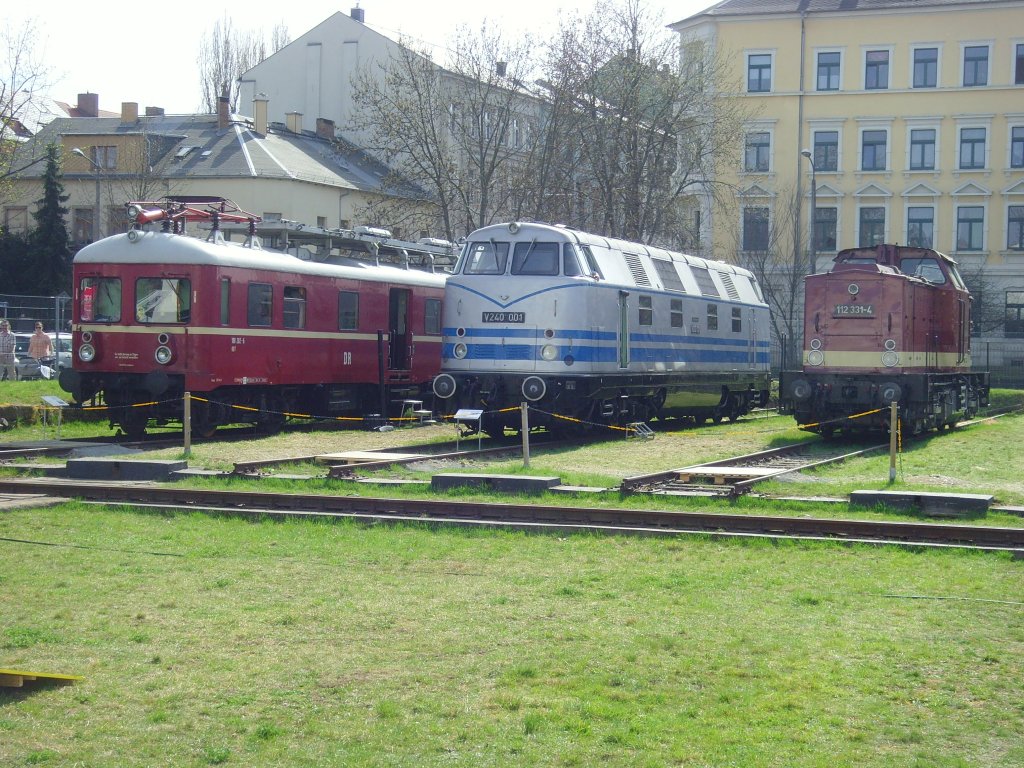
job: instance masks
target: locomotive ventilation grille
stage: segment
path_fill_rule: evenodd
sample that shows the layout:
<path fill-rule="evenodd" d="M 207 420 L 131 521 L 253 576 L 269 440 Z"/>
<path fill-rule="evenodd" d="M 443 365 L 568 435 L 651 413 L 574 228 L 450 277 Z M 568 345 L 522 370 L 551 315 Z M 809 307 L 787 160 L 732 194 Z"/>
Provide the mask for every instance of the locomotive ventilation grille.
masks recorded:
<path fill-rule="evenodd" d="M 624 258 L 637 286 L 651 286 L 650 280 L 642 264 L 638 255 L 625 253 Z"/>
<path fill-rule="evenodd" d="M 740 297 L 733 280 L 730 274 L 723 272 L 718 273 L 726 289 L 727 296 L 734 301 L 738 301 Z"/>

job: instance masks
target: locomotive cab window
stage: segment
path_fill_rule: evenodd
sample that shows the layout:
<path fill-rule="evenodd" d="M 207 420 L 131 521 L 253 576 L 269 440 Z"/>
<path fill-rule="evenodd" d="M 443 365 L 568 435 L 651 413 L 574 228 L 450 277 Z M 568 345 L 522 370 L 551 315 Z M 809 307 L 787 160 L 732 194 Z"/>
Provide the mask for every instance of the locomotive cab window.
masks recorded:
<path fill-rule="evenodd" d="M 285 328 L 294 329 L 304 329 L 306 324 L 306 290 L 299 287 L 285 286 L 283 296 L 283 324 Z"/>
<path fill-rule="evenodd" d="M 934 258 L 904 258 L 900 263 L 900 269 L 904 274 L 922 278 L 931 283 L 937 285 L 946 284 L 946 278 L 938 261 Z"/>
<path fill-rule="evenodd" d="M 338 318 L 340 330 L 354 330 L 358 329 L 359 312 L 359 293 L 352 291 L 339 291 L 339 309 Z"/>
<path fill-rule="evenodd" d="M 580 276 L 584 274 L 582 270 L 574 248 L 572 244 L 566 243 L 563 247 L 563 275 L 570 277 Z"/>
<path fill-rule="evenodd" d="M 511 274 L 518 275 L 553 276 L 559 274 L 559 244 L 554 242 L 521 242 L 516 244 L 514 250 L 511 270 Z"/>
<path fill-rule="evenodd" d="M 136 282 L 135 305 L 135 316 L 137 321 L 143 323 L 186 323 L 190 320 L 191 300 L 190 280 L 182 278 L 139 278 Z"/>
<path fill-rule="evenodd" d="M 484 275 L 505 274 L 509 249 L 509 243 L 492 241 L 483 242 L 472 242 L 468 247 L 464 274 L 477 274 Z"/>
<path fill-rule="evenodd" d="M 247 321 L 249 326 L 266 327 L 271 325 L 273 313 L 273 287 L 268 284 L 250 283 L 248 287 L 247 308 Z"/>
<path fill-rule="evenodd" d="M 81 321 L 86 322 L 119 322 L 121 318 L 121 305 L 122 293 L 121 282 L 119 278 L 106 278 L 86 277 L 81 280 L 79 288 L 79 309 Z"/>

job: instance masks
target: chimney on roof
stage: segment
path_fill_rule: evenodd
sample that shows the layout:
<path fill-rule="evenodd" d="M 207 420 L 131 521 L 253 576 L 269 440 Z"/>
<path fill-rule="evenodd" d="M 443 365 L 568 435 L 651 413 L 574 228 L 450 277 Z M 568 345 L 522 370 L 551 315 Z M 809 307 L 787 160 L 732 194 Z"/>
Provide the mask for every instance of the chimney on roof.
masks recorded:
<path fill-rule="evenodd" d="M 268 129 L 268 97 L 263 93 L 259 93 L 254 97 L 253 104 L 254 127 L 256 134 L 266 136 Z"/>
<path fill-rule="evenodd" d="M 333 140 L 335 137 L 335 121 L 325 118 L 317 118 L 316 125 L 316 135 L 321 138 L 329 140 Z"/>
<path fill-rule="evenodd" d="M 121 122 L 125 124 L 133 124 L 138 122 L 139 116 L 138 102 L 122 102 L 121 109 Z"/>
<path fill-rule="evenodd" d="M 229 125 L 230 121 L 229 98 L 227 94 L 225 94 L 218 97 L 217 108 L 218 128 L 219 130 L 226 129 Z"/>
<path fill-rule="evenodd" d="M 365 23 L 365 11 L 357 6 L 350 10 L 350 15 L 352 19 L 360 23 Z"/>
<path fill-rule="evenodd" d="M 290 132 L 298 134 L 302 132 L 302 122 L 303 115 L 299 112 L 290 112 L 286 114 L 286 124 L 287 128 Z"/>
<path fill-rule="evenodd" d="M 78 93 L 78 99 L 77 108 L 79 112 L 79 116 L 86 117 L 98 117 L 98 94 L 90 93 Z"/>
<path fill-rule="evenodd" d="M 507 66 L 507 62 L 503 61 L 497 61 L 495 64 L 495 68 L 497 76 L 502 77 L 506 77 Z"/>
<path fill-rule="evenodd" d="M 164 108 L 160 107 L 147 106 L 145 109 L 145 115 L 149 117 L 150 116 L 164 116 L 165 112 Z"/>

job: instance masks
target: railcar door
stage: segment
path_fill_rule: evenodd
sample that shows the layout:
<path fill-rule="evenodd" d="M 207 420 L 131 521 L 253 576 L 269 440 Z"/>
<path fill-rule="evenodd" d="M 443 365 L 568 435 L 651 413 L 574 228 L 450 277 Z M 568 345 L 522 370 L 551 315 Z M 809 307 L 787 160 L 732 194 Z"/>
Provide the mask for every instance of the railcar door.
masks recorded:
<path fill-rule="evenodd" d="M 410 351 L 409 312 L 411 291 L 407 289 L 391 288 L 389 295 L 389 350 L 388 365 L 390 370 L 408 370 L 410 366 L 411 349 Z"/>
<path fill-rule="evenodd" d="M 619 291 L 619 298 L 618 361 L 619 368 L 628 368 L 630 363 L 629 346 L 629 322 L 628 291 Z"/>

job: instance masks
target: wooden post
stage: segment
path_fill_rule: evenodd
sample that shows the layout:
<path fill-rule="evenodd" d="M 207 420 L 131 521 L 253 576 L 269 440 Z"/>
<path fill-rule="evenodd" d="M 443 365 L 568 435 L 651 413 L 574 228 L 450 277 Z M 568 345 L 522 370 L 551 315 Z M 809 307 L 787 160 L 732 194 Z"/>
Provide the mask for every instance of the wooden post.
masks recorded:
<path fill-rule="evenodd" d="M 522 438 L 524 467 L 530 467 L 529 434 L 528 405 L 525 401 L 521 403 L 521 432 Z"/>
<path fill-rule="evenodd" d="M 898 402 L 892 401 L 890 408 L 890 451 L 889 474 L 889 483 L 895 482 L 896 476 L 897 435 L 899 426 L 898 421 L 899 417 L 898 412 Z"/>
<path fill-rule="evenodd" d="M 184 401 L 183 405 L 184 413 L 183 420 L 184 442 L 184 455 L 187 459 L 190 455 L 191 441 L 191 400 L 190 391 L 184 392 Z"/>

